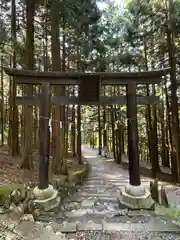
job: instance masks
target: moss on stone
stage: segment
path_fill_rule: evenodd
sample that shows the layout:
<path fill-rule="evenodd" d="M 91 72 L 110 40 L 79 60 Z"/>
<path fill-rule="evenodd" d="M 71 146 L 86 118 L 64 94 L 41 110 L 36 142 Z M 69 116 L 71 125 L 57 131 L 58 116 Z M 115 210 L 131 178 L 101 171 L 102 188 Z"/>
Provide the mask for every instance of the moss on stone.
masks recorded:
<path fill-rule="evenodd" d="M 22 185 L 18 184 L 11 184 L 1 187 L 0 188 L 0 205 L 4 205 L 5 202 L 14 190 L 18 189 L 18 190 L 22 188 Z"/>
<path fill-rule="evenodd" d="M 78 190 L 80 186 L 83 182 L 86 177 L 88 176 L 89 170 L 89 166 L 87 162 L 84 163 L 86 164 L 79 165 L 75 168 L 70 170 L 69 172 L 67 181 L 66 181 L 63 183 L 62 181 L 58 181 L 56 175 L 56 180 L 57 181 L 52 181 L 53 187 L 57 189 L 61 198 L 61 200 L 63 200 Z M 56 185 L 55 183 L 56 182 Z"/>

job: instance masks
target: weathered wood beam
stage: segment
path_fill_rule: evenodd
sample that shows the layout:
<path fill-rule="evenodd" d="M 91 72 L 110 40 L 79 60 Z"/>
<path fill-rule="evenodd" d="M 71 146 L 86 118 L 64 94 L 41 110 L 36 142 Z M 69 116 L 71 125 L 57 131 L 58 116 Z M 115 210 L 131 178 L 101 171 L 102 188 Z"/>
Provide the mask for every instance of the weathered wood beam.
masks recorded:
<path fill-rule="evenodd" d="M 137 78 L 156 77 L 160 77 L 169 73 L 170 72 L 170 68 L 166 68 L 152 71 L 132 72 L 92 72 L 94 73 L 88 72 L 63 72 L 51 71 L 45 72 L 47 71 L 42 72 L 29 70 L 25 70 L 13 68 L 4 68 L 4 70 L 8 75 L 15 76 L 39 77 L 42 78 L 46 77 L 53 78 L 62 78 L 77 79 L 81 77 L 88 76 L 99 76 L 105 78 Z"/>
<path fill-rule="evenodd" d="M 69 79 L 63 78 L 59 79 L 57 78 L 41 77 L 34 77 L 20 76 L 16 76 L 15 78 L 16 84 L 29 84 L 38 85 L 43 83 L 47 83 L 51 85 L 78 85 L 80 84 L 80 80 L 76 79 Z"/>
<path fill-rule="evenodd" d="M 137 72 L 114 72 L 116 73 L 108 72 L 97 72 L 93 73 L 77 72 L 67 72 L 69 73 L 61 72 L 42 72 L 26 70 L 23 70 L 11 68 L 4 68 L 4 70 L 7 74 L 11 76 L 15 76 L 16 81 L 17 85 L 18 83 L 31 84 L 39 84 L 45 82 L 47 82 L 52 85 L 67 85 L 71 84 L 73 85 L 80 84 L 80 78 L 83 77 L 83 78 L 87 76 L 87 77 L 92 76 L 92 81 L 94 76 L 99 77 L 100 77 L 101 81 L 101 84 L 106 85 L 122 85 L 127 84 L 132 81 L 137 83 L 138 84 L 153 84 L 158 83 L 161 81 L 161 77 L 169 73 L 170 72 L 170 68 L 162 69 L 153 71 Z"/>
<path fill-rule="evenodd" d="M 21 76 L 22 77 L 17 76 L 19 77 L 15 77 L 16 84 L 31 84 L 38 85 L 43 83 L 48 83 L 51 85 L 80 85 L 80 80 L 76 79 L 63 79 L 49 78 L 45 78 L 33 77 L 33 78 Z M 123 78 L 119 79 L 110 79 L 100 80 L 100 84 L 103 85 L 125 85 L 129 83 L 130 82 L 134 82 L 138 84 L 158 84 L 161 82 L 161 78 L 160 77 L 158 78 L 144 78 L 140 79 L 132 78 L 127 79 Z"/>
<path fill-rule="evenodd" d="M 159 84 L 162 80 L 162 78 L 160 77 L 155 77 L 157 78 L 153 77 L 149 78 L 145 77 L 146 78 L 131 78 L 125 79 L 127 78 L 115 79 L 105 79 L 101 81 L 101 85 L 108 85 L 110 86 L 115 85 L 119 86 L 117 85 L 126 85 L 132 82 L 136 83 L 137 84 L 143 84 L 141 85 L 148 84 Z"/>
<path fill-rule="evenodd" d="M 64 96 L 60 97 L 52 97 L 51 100 L 52 104 L 59 105 L 111 105 L 115 104 L 120 105 L 126 105 L 127 102 L 126 97 L 126 96 L 111 97 L 101 96 L 100 98 L 100 102 L 88 102 L 90 101 L 84 102 L 83 103 L 76 97 L 71 97 Z M 19 105 L 39 105 L 40 101 L 40 96 L 34 96 L 30 97 L 24 96 L 22 97 L 16 97 L 16 104 Z M 149 105 L 158 103 L 159 99 L 159 97 L 155 96 L 137 96 L 137 104 L 140 105 Z"/>
<path fill-rule="evenodd" d="M 40 103 L 40 96 L 25 96 L 21 97 L 17 96 L 16 99 L 16 104 L 19 105 L 39 105 Z"/>

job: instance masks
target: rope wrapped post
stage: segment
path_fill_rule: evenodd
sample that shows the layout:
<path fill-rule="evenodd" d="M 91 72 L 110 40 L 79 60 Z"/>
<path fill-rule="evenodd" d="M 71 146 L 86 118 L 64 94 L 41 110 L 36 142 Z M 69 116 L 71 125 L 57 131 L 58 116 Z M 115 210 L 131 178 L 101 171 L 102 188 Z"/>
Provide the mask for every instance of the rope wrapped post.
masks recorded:
<path fill-rule="evenodd" d="M 39 172 L 39 189 L 44 189 L 48 188 L 49 184 L 49 175 L 48 177 L 49 169 L 49 160 L 50 140 L 50 125 L 49 121 L 50 115 L 50 99 L 51 99 L 49 90 L 50 88 L 49 84 L 43 83 L 41 86 L 41 92 L 40 111 L 40 117 L 41 115 L 39 122 L 40 120 L 39 126 L 40 124 L 40 153 Z"/>
<path fill-rule="evenodd" d="M 129 162 L 129 166 L 130 184 L 133 186 L 138 186 L 141 184 L 140 179 L 139 157 L 138 146 L 137 117 L 137 111 L 136 92 L 136 84 L 135 82 L 131 82 L 127 87 L 127 109 L 128 129 L 128 148 Z"/>
<path fill-rule="evenodd" d="M 39 181 L 38 186 L 36 186 L 33 190 L 33 194 L 35 198 L 34 203 L 37 207 L 46 211 L 48 211 L 59 206 L 60 200 L 57 190 L 54 189 L 52 185 L 49 184 L 49 162 L 50 140 L 50 134 L 51 128 L 50 130 L 51 125 L 50 114 L 51 99 L 50 92 L 50 85 L 46 83 L 42 83 L 41 88 L 40 114 L 40 152 L 39 173 Z"/>

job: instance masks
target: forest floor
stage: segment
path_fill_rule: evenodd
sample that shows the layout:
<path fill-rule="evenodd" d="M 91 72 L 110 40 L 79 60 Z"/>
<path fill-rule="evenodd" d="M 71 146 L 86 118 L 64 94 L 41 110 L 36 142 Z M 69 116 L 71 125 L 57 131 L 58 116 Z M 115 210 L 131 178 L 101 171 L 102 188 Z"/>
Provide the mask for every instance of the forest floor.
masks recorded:
<path fill-rule="evenodd" d="M 22 159 L 19 157 L 13 157 L 5 150 L 0 149 L 0 185 L 1 187 L 4 186 L 11 184 L 26 184 L 37 183 L 38 177 L 38 160 L 37 162 L 35 158 L 33 161 L 33 167 L 34 165 L 33 171 L 31 170 L 21 169 L 21 167 Z"/>
<path fill-rule="evenodd" d="M 22 162 L 22 158 L 20 157 L 12 157 L 8 152 L 6 149 L 0 149 L 0 187 L 4 187 L 10 184 L 19 184 L 34 185 L 38 183 L 39 160 L 39 153 L 37 150 L 33 152 L 32 158 L 33 160 L 33 170 L 22 169 L 21 166 Z M 70 153 L 67 157 L 67 161 L 68 171 L 70 172 L 79 170 L 79 166 L 77 159 L 73 157 L 72 157 Z"/>

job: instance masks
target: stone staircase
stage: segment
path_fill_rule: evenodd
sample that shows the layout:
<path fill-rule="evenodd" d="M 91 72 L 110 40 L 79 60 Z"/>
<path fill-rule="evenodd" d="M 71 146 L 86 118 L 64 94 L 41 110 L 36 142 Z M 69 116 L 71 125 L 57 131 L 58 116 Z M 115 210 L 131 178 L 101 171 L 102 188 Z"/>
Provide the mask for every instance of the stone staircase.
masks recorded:
<path fill-rule="evenodd" d="M 121 205 L 118 198 L 120 189 L 124 184 L 128 182 L 128 172 L 122 169 L 110 160 L 105 159 L 97 156 L 95 151 L 94 151 L 88 149 L 84 151 L 91 166 L 92 170 L 88 178 L 82 187 L 73 195 L 68 199 L 65 200 L 60 212 L 55 215 L 51 213 L 40 216 L 39 221 L 46 222 L 52 226 L 54 230 L 67 234 L 68 239 L 93 239 L 98 240 L 113 239 L 111 240 L 120 239 L 130 240 L 137 239 L 180 239 L 180 230 L 177 226 L 163 220 L 152 211 L 131 211 L 126 208 L 126 206 Z M 149 179 L 142 179 L 144 185 L 149 186 Z"/>

